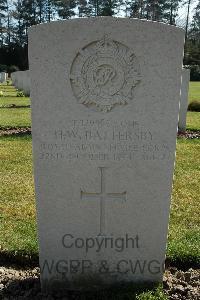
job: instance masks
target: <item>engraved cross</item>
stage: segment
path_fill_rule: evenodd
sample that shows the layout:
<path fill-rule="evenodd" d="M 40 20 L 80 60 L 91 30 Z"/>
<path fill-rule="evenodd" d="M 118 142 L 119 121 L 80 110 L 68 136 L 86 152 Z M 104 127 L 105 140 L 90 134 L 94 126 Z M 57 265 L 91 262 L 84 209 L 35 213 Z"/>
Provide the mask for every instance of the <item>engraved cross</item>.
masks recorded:
<path fill-rule="evenodd" d="M 105 214 L 106 206 L 106 200 L 110 200 L 117 199 L 124 201 L 126 201 L 126 197 L 127 193 L 126 192 L 118 193 L 106 193 L 106 176 L 105 167 L 100 167 L 98 168 L 100 171 L 100 192 L 98 193 L 90 192 L 92 193 L 88 192 L 81 191 L 81 199 L 84 200 L 89 200 L 89 199 L 93 200 L 95 199 L 100 200 L 100 219 L 99 221 L 100 231 L 99 235 L 103 236 L 104 234 L 105 236 L 106 226 L 106 222 L 105 218 L 106 212 Z"/>

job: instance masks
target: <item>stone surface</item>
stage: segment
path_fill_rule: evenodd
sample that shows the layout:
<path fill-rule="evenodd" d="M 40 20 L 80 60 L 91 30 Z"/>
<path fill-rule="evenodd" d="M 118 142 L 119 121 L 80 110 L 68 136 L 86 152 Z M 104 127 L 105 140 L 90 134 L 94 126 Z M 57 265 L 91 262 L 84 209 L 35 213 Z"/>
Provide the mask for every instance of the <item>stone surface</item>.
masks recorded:
<path fill-rule="evenodd" d="M 2 83 L 6 81 L 7 79 L 7 73 L 5 72 L 1 72 L 0 75 L 0 82 Z"/>
<path fill-rule="evenodd" d="M 179 124 L 178 122 L 179 131 L 184 132 L 185 132 L 186 128 L 186 121 L 188 105 L 188 94 L 189 90 L 190 74 L 190 70 L 188 69 L 183 69 L 182 74 L 181 92 L 180 104 L 179 117 Z"/>
<path fill-rule="evenodd" d="M 25 70 L 27 71 L 17 71 L 12 73 L 11 76 L 12 81 L 14 86 L 18 89 L 23 91 L 26 96 L 30 96 L 30 74 L 29 70 Z"/>
<path fill-rule="evenodd" d="M 165 258 L 165 254 L 175 153 L 182 68 L 184 33 L 181 29 L 164 24 L 133 19 L 107 18 L 78 19 L 69 21 L 55 22 L 32 27 L 29 32 L 29 56 L 31 79 L 32 119 L 33 146 L 38 228 L 40 251 L 41 280 L 43 289 L 65 289 L 78 287 L 91 288 L 97 285 L 128 281 L 161 281 L 163 273 L 162 266 Z"/>
<path fill-rule="evenodd" d="M 13 83 L 17 89 L 22 90 L 23 86 L 23 71 L 17 71 L 13 73 L 12 72 L 11 78 L 13 81 Z"/>
<path fill-rule="evenodd" d="M 15 85 L 16 76 L 16 72 L 12 72 L 14 73 L 11 73 L 11 76 L 12 84 Z"/>
<path fill-rule="evenodd" d="M 30 71 L 28 70 L 26 71 L 24 71 L 23 76 L 22 83 L 22 87 L 23 91 L 26 96 L 30 96 Z"/>

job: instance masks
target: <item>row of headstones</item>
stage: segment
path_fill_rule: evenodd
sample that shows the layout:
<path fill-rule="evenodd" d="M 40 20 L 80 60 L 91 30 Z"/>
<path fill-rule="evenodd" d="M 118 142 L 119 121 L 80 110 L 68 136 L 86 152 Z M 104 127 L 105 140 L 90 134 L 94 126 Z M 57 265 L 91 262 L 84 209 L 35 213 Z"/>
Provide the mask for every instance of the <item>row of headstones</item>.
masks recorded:
<path fill-rule="evenodd" d="M 190 70 L 186 69 L 183 69 L 182 76 L 182 82 L 180 94 L 181 94 L 180 106 L 179 119 L 179 126 L 178 126 L 180 131 L 183 132 L 186 130 L 186 118 L 188 103 L 188 95 L 190 76 Z M 30 94 L 30 71 L 28 70 L 26 71 L 21 71 L 13 72 L 11 75 L 12 82 L 15 87 L 20 90 L 23 90 L 25 95 L 29 96 Z M 3 72 L 1 73 L 0 74 L 1 82 L 2 82 L 6 81 L 7 77 L 7 73 Z"/>
<path fill-rule="evenodd" d="M 8 78 L 8 74 L 5 72 L 0 72 L 0 83 L 6 82 L 6 81 Z"/>
<path fill-rule="evenodd" d="M 30 94 L 30 74 L 29 70 L 25 70 L 27 71 L 18 71 L 11 73 L 11 77 L 13 85 L 18 89 L 23 91 L 26 96 L 29 96 Z"/>

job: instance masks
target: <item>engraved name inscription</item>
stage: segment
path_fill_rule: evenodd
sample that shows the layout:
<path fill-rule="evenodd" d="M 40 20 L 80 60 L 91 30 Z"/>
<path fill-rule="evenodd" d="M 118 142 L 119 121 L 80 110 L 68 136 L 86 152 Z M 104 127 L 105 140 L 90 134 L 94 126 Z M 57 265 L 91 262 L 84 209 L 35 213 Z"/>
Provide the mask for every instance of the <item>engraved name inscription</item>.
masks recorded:
<path fill-rule="evenodd" d="M 164 141 L 158 141 L 155 133 L 141 125 L 135 120 L 115 120 L 100 119 L 80 120 L 68 119 L 65 126 L 60 128 L 55 128 L 55 130 L 44 135 L 43 139 L 40 140 L 39 151 L 39 158 L 42 160 L 69 160 L 85 160 L 108 161 L 122 161 L 145 160 L 157 161 L 155 160 L 168 160 L 171 154 L 172 154 L 168 146 Z"/>

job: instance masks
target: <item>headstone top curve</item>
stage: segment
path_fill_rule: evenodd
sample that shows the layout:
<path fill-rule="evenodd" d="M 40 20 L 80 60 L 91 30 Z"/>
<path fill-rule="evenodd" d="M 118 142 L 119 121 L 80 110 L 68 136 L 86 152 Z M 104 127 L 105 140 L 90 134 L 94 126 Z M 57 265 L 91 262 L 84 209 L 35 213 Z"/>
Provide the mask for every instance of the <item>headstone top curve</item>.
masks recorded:
<path fill-rule="evenodd" d="M 81 18 L 77 18 L 65 20 L 61 20 L 53 21 L 52 22 L 39 24 L 29 27 L 28 32 L 29 33 L 36 30 L 36 31 L 42 29 L 48 29 L 52 27 L 53 26 L 62 25 L 60 24 L 75 23 L 85 23 L 92 24 L 98 22 L 122 23 L 127 22 L 125 23 L 134 24 L 141 24 L 157 28 L 164 28 L 167 30 L 172 30 L 173 28 L 173 31 L 181 32 L 185 35 L 185 30 L 179 27 L 161 22 L 154 21 L 142 19 L 134 18 L 128 18 L 104 16 L 97 16 L 99 17 Z"/>

